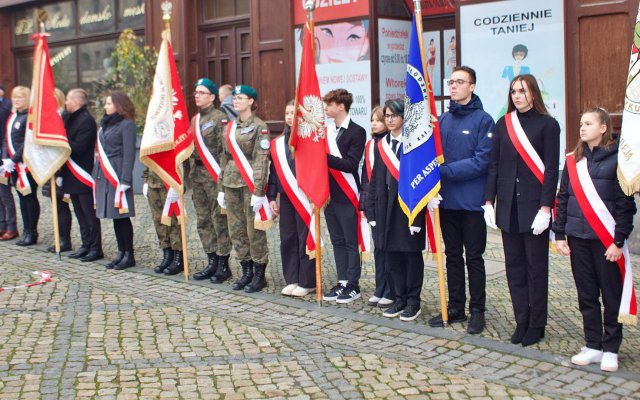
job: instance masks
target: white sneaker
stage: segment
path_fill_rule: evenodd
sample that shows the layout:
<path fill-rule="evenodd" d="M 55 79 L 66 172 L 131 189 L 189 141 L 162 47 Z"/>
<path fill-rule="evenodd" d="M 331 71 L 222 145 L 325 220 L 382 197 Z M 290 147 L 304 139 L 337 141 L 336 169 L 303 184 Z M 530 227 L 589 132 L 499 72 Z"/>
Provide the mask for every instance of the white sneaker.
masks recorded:
<path fill-rule="evenodd" d="M 300 286 L 298 286 L 292 291 L 291 296 L 298 297 L 303 297 L 309 294 L 310 293 L 315 291 L 315 288 L 304 288 Z"/>
<path fill-rule="evenodd" d="M 298 287 L 298 284 L 293 283 L 295 284 L 290 284 L 286 286 L 281 290 L 281 294 L 287 296 L 291 296 L 293 291 Z"/>
<path fill-rule="evenodd" d="M 371 296 L 367 302 L 367 305 L 375 307 L 378 303 L 380 300 L 380 298 L 374 295 L 375 296 Z"/>
<path fill-rule="evenodd" d="M 571 358 L 571 362 L 576 365 L 585 366 L 594 363 L 598 363 L 602 360 L 603 354 L 602 350 L 597 350 L 586 347 L 582 347 L 581 352 Z"/>
<path fill-rule="evenodd" d="M 378 301 L 377 306 L 380 308 L 386 308 L 391 306 L 394 302 L 394 300 L 383 297 Z"/>
<path fill-rule="evenodd" d="M 618 369 L 618 354 L 610 352 L 604 352 L 602 358 L 600 367 L 602 371 L 612 372 L 616 372 Z"/>

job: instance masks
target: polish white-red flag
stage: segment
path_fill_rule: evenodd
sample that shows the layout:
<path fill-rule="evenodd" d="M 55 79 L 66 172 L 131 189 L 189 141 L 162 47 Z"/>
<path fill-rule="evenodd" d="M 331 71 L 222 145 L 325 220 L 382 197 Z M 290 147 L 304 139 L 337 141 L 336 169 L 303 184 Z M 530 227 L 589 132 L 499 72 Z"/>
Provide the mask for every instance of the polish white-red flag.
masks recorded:
<path fill-rule="evenodd" d="M 23 158 L 32 176 L 38 185 L 42 185 L 52 177 L 67 160 L 71 152 L 63 122 L 59 113 L 56 99 L 54 95 L 55 84 L 50 62 L 49 51 L 45 33 L 37 33 L 32 37 L 35 42 L 33 76 L 32 81 L 30 102 L 23 154 Z"/>
<path fill-rule="evenodd" d="M 290 142 L 295 160 L 296 177 L 300 188 L 308 198 L 311 203 L 319 209 L 323 207 L 329 198 L 329 174 L 327 162 L 326 132 L 324 106 L 321 95 L 315 65 L 315 58 L 313 44 L 313 37 L 308 21 L 304 29 L 303 47 L 295 107 L 296 111 Z"/>
<path fill-rule="evenodd" d="M 194 148 L 192 135 L 188 132 L 190 126 L 183 93 L 171 45 L 169 30 L 165 30 L 162 34 L 163 38 L 160 49 L 153 84 L 153 89 L 147 113 L 140 151 L 140 160 L 161 178 L 165 185 L 179 193 L 183 193 L 184 187 L 182 163 L 190 156 Z M 168 196 L 162 220 L 166 224 L 170 224 L 170 216 L 175 215 L 180 217 L 180 211 L 176 197 Z"/>

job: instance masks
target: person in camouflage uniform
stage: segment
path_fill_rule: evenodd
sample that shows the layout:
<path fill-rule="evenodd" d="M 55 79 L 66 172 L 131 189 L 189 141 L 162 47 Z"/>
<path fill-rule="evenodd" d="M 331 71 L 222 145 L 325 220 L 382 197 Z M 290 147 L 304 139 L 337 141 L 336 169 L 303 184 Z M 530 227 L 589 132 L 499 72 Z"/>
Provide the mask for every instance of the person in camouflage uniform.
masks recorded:
<path fill-rule="evenodd" d="M 216 182 L 205 165 L 198 149 L 192 153 L 189 161 L 190 165 L 189 179 L 193 191 L 192 196 L 197 216 L 197 229 L 204 250 L 208 257 L 208 263 L 203 270 L 194 274 L 194 279 L 201 280 L 210 278 L 212 283 L 221 283 L 232 277 L 228 262 L 231 249 L 231 243 L 228 232 L 226 215 L 222 213 L 217 201 L 217 197 L 220 190 L 220 184 Z M 219 93 L 216 85 L 208 79 L 203 78 L 196 81 L 194 95 L 196 104 L 199 108 L 199 128 L 204 144 L 215 160 L 220 161 L 220 155 L 224 138 L 224 131 L 227 118 L 225 113 L 215 108 L 214 101 Z M 198 118 L 193 117 L 191 129 L 195 133 Z"/>
<path fill-rule="evenodd" d="M 143 174 L 144 183 L 143 188 L 143 193 L 149 204 L 153 221 L 158 238 L 160 247 L 163 251 L 163 258 L 159 265 L 155 267 L 154 272 L 170 275 L 178 274 L 183 268 L 183 263 L 180 226 L 175 215 L 171 219 L 171 227 L 161 223 L 161 218 L 167 195 L 167 191 L 162 180 L 158 175 L 146 168 Z"/>
<path fill-rule="evenodd" d="M 241 150 L 251 165 L 253 173 L 255 192 L 251 193 L 242 177 L 236 164 L 232 157 L 227 141 L 223 141 L 223 149 L 221 163 L 224 192 L 219 195 L 218 201 L 223 208 L 226 202 L 228 223 L 230 235 L 237 257 L 241 264 L 243 275 L 233 284 L 234 291 L 243 289 L 249 293 L 260 291 L 266 286 L 265 272 L 268 261 L 268 250 L 266 232 L 255 228 L 254 223 L 255 213 L 260 207 L 262 198 L 265 194 L 269 164 L 268 160 L 270 140 L 268 128 L 265 122 L 255 116 L 252 111 L 256 108 L 257 92 L 253 88 L 244 85 L 236 86 L 233 92 L 233 100 L 234 108 L 238 112 L 237 127 L 233 133 Z"/>

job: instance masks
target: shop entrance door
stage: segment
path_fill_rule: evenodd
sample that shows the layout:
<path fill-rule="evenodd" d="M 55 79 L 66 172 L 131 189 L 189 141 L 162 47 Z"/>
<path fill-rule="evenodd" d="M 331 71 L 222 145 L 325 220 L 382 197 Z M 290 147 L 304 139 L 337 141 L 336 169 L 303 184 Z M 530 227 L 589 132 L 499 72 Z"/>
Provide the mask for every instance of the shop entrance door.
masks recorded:
<path fill-rule="evenodd" d="M 248 24 L 220 28 L 216 28 L 202 32 L 205 54 L 203 60 L 204 64 L 201 69 L 206 73 L 208 78 L 218 85 L 229 84 L 233 85 L 240 84 L 251 85 L 251 61 L 250 63 L 251 52 L 250 29 Z"/>

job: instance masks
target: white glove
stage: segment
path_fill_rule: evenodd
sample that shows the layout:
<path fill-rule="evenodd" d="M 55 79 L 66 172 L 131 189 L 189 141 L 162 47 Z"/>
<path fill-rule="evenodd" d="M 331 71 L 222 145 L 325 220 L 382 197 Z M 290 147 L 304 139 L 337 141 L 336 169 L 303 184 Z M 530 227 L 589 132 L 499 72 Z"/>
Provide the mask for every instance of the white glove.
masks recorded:
<path fill-rule="evenodd" d="M 495 220 L 495 213 L 494 209 L 492 205 L 483 205 L 482 208 L 484 211 L 484 219 L 487 226 L 495 230 L 497 227 Z"/>
<path fill-rule="evenodd" d="M 252 195 L 250 204 L 253 209 L 254 213 L 257 213 L 260 209 L 262 207 L 263 201 L 263 197 Z"/>
<path fill-rule="evenodd" d="M 375 227 L 376 225 L 376 221 L 368 221 L 368 222 L 371 227 Z"/>
<path fill-rule="evenodd" d="M 178 202 L 180 197 L 179 196 L 178 192 L 176 192 L 173 188 L 169 188 L 167 195 L 167 198 L 171 203 Z"/>
<path fill-rule="evenodd" d="M 142 193 L 146 200 L 147 198 L 148 200 L 148 191 L 149 187 L 147 183 L 144 183 L 142 189 Z"/>
<path fill-rule="evenodd" d="M 5 159 L 2 159 L 3 162 L 3 166 L 5 170 L 11 173 L 14 172 L 15 168 L 15 163 L 9 158 Z"/>
<path fill-rule="evenodd" d="M 550 213 L 547 213 L 541 210 L 539 210 L 535 217 L 533 222 L 531 226 L 534 235 L 538 235 L 540 234 L 549 227 L 551 215 Z"/>
<path fill-rule="evenodd" d="M 5 169 L 3 165 L 0 165 L 0 175 L 4 175 L 7 171 Z"/>
<path fill-rule="evenodd" d="M 413 235 L 419 233 L 421 231 L 421 227 L 411 226 L 410 225 L 409 230 L 411 235 Z"/>
<path fill-rule="evenodd" d="M 63 183 L 63 178 L 61 177 L 57 177 L 55 180 L 56 185 L 60 187 L 62 187 Z"/>
<path fill-rule="evenodd" d="M 121 187 L 122 191 L 126 192 L 127 190 L 131 188 L 131 186 L 130 185 L 122 184 L 121 183 Z"/>
<path fill-rule="evenodd" d="M 220 207 L 226 209 L 225 193 L 223 192 L 219 192 L 217 197 L 217 201 Z"/>
<path fill-rule="evenodd" d="M 428 202 L 427 207 L 430 212 L 432 212 L 439 207 L 439 205 L 442 199 L 442 198 L 439 193 L 437 196 L 433 198 Z"/>

